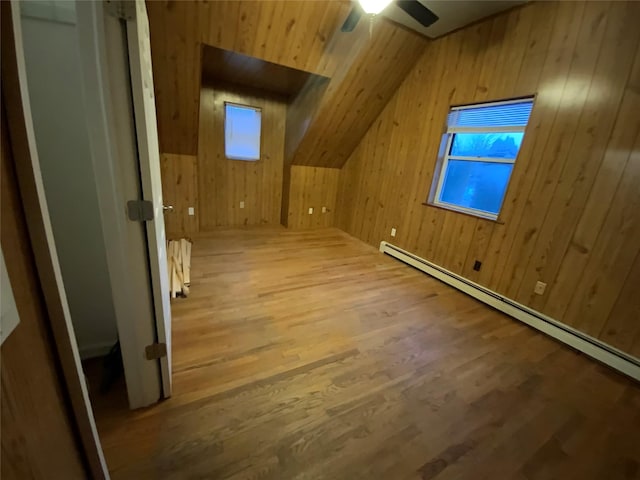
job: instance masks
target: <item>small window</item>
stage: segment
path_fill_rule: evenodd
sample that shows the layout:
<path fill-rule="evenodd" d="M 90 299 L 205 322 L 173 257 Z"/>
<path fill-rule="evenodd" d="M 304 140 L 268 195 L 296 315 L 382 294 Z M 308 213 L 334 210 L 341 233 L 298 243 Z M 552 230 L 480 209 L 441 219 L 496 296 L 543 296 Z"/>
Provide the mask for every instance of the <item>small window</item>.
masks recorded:
<path fill-rule="evenodd" d="M 451 108 L 447 120 L 447 130 L 443 143 L 445 149 L 441 160 L 438 164 L 429 199 L 431 204 L 491 219 L 497 219 L 501 208 L 516 158 L 521 146 L 533 104 L 533 98 L 456 107 Z"/>
<path fill-rule="evenodd" d="M 257 108 L 229 103 L 225 103 L 225 154 L 228 159 L 250 161 L 256 161 L 260 159 L 261 116 L 261 110 Z"/>

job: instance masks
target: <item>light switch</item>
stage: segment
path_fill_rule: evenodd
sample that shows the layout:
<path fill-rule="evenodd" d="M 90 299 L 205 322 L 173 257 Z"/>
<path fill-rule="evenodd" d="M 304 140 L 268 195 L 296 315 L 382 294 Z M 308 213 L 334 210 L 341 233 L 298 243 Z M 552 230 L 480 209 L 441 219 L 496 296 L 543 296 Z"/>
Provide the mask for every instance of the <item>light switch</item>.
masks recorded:
<path fill-rule="evenodd" d="M 188 215 L 190 216 L 194 216 L 195 214 L 194 207 L 189 207 L 188 210 Z"/>
<path fill-rule="evenodd" d="M 309 215 L 313 214 L 313 207 L 309 207 L 308 212 Z"/>
<path fill-rule="evenodd" d="M 245 203 L 244 201 L 240 201 L 240 209 L 244 209 L 245 207 Z"/>

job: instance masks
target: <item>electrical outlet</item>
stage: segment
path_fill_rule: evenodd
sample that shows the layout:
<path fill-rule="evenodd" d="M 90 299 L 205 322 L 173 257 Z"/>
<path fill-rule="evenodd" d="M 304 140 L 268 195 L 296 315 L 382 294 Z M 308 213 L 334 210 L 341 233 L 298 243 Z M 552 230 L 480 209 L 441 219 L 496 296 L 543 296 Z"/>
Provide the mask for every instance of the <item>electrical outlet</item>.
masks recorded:
<path fill-rule="evenodd" d="M 328 207 L 324 206 L 322 208 L 322 213 L 327 213 L 327 208 Z"/>
<path fill-rule="evenodd" d="M 476 271 L 480 271 L 482 263 L 478 260 L 477 259 L 474 263 L 473 270 Z"/>
<path fill-rule="evenodd" d="M 538 295 L 543 295 L 545 291 L 547 284 L 543 282 L 539 281 L 537 281 L 534 289 L 534 293 Z"/>
<path fill-rule="evenodd" d="M 244 209 L 245 207 L 245 203 L 244 201 L 240 201 L 240 209 Z"/>
<path fill-rule="evenodd" d="M 190 216 L 194 216 L 195 214 L 194 207 L 189 207 L 188 210 L 188 215 Z"/>
<path fill-rule="evenodd" d="M 394 237 L 396 236 L 396 228 L 392 228 L 391 231 L 391 236 Z"/>
<path fill-rule="evenodd" d="M 313 214 L 313 207 L 309 207 L 308 212 L 309 215 Z"/>

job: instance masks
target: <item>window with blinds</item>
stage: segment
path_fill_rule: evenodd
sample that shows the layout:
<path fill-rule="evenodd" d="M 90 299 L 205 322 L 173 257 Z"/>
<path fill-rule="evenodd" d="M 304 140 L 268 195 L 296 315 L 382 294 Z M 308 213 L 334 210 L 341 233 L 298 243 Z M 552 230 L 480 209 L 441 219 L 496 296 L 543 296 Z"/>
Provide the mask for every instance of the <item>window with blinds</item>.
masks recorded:
<path fill-rule="evenodd" d="M 432 204 L 490 219 L 497 219 L 518 153 L 522 143 L 533 105 L 533 97 L 515 100 L 454 107 L 448 113 L 444 155 L 438 164 L 429 199 Z"/>
<path fill-rule="evenodd" d="M 228 159 L 250 161 L 256 161 L 260 159 L 261 116 L 261 110 L 257 108 L 229 103 L 225 103 L 225 154 Z"/>

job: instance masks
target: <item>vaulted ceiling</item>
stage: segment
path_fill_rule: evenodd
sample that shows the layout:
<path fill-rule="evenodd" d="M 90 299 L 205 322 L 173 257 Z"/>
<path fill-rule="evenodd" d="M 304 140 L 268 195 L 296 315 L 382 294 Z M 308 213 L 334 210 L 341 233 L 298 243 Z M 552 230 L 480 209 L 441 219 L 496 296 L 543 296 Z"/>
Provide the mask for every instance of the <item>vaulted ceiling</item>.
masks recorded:
<path fill-rule="evenodd" d="M 202 53 L 202 83 L 212 85 L 221 83 L 244 86 L 254 90 L 263 90 L 291 100 L 295 99 L 309 81 L 327 81 L 328 78 L 307 72 L 253 57 L 203 44 Z"/>
<path fill-rule="evenodd" d="M 290 104 L 287 116 L 286 162 L 296 164 L 340 168 L 393 94 L 424 49 L 427 40 L 384 19 L 377 19 L 374 24 L 362 20 L 353 32 L 343 34 L 339 28 L 352 7 L 349 1 L 243 1 L 206 2 L 176 1 L 151 1 L 147 3 L 149 16 L 160 147 L 162 153 L 197 154 L 199 97 L 203 64 L 203 51 L 206 51 L 204 68 L 212 68 L 210 46 L 312 74 Z"/>

